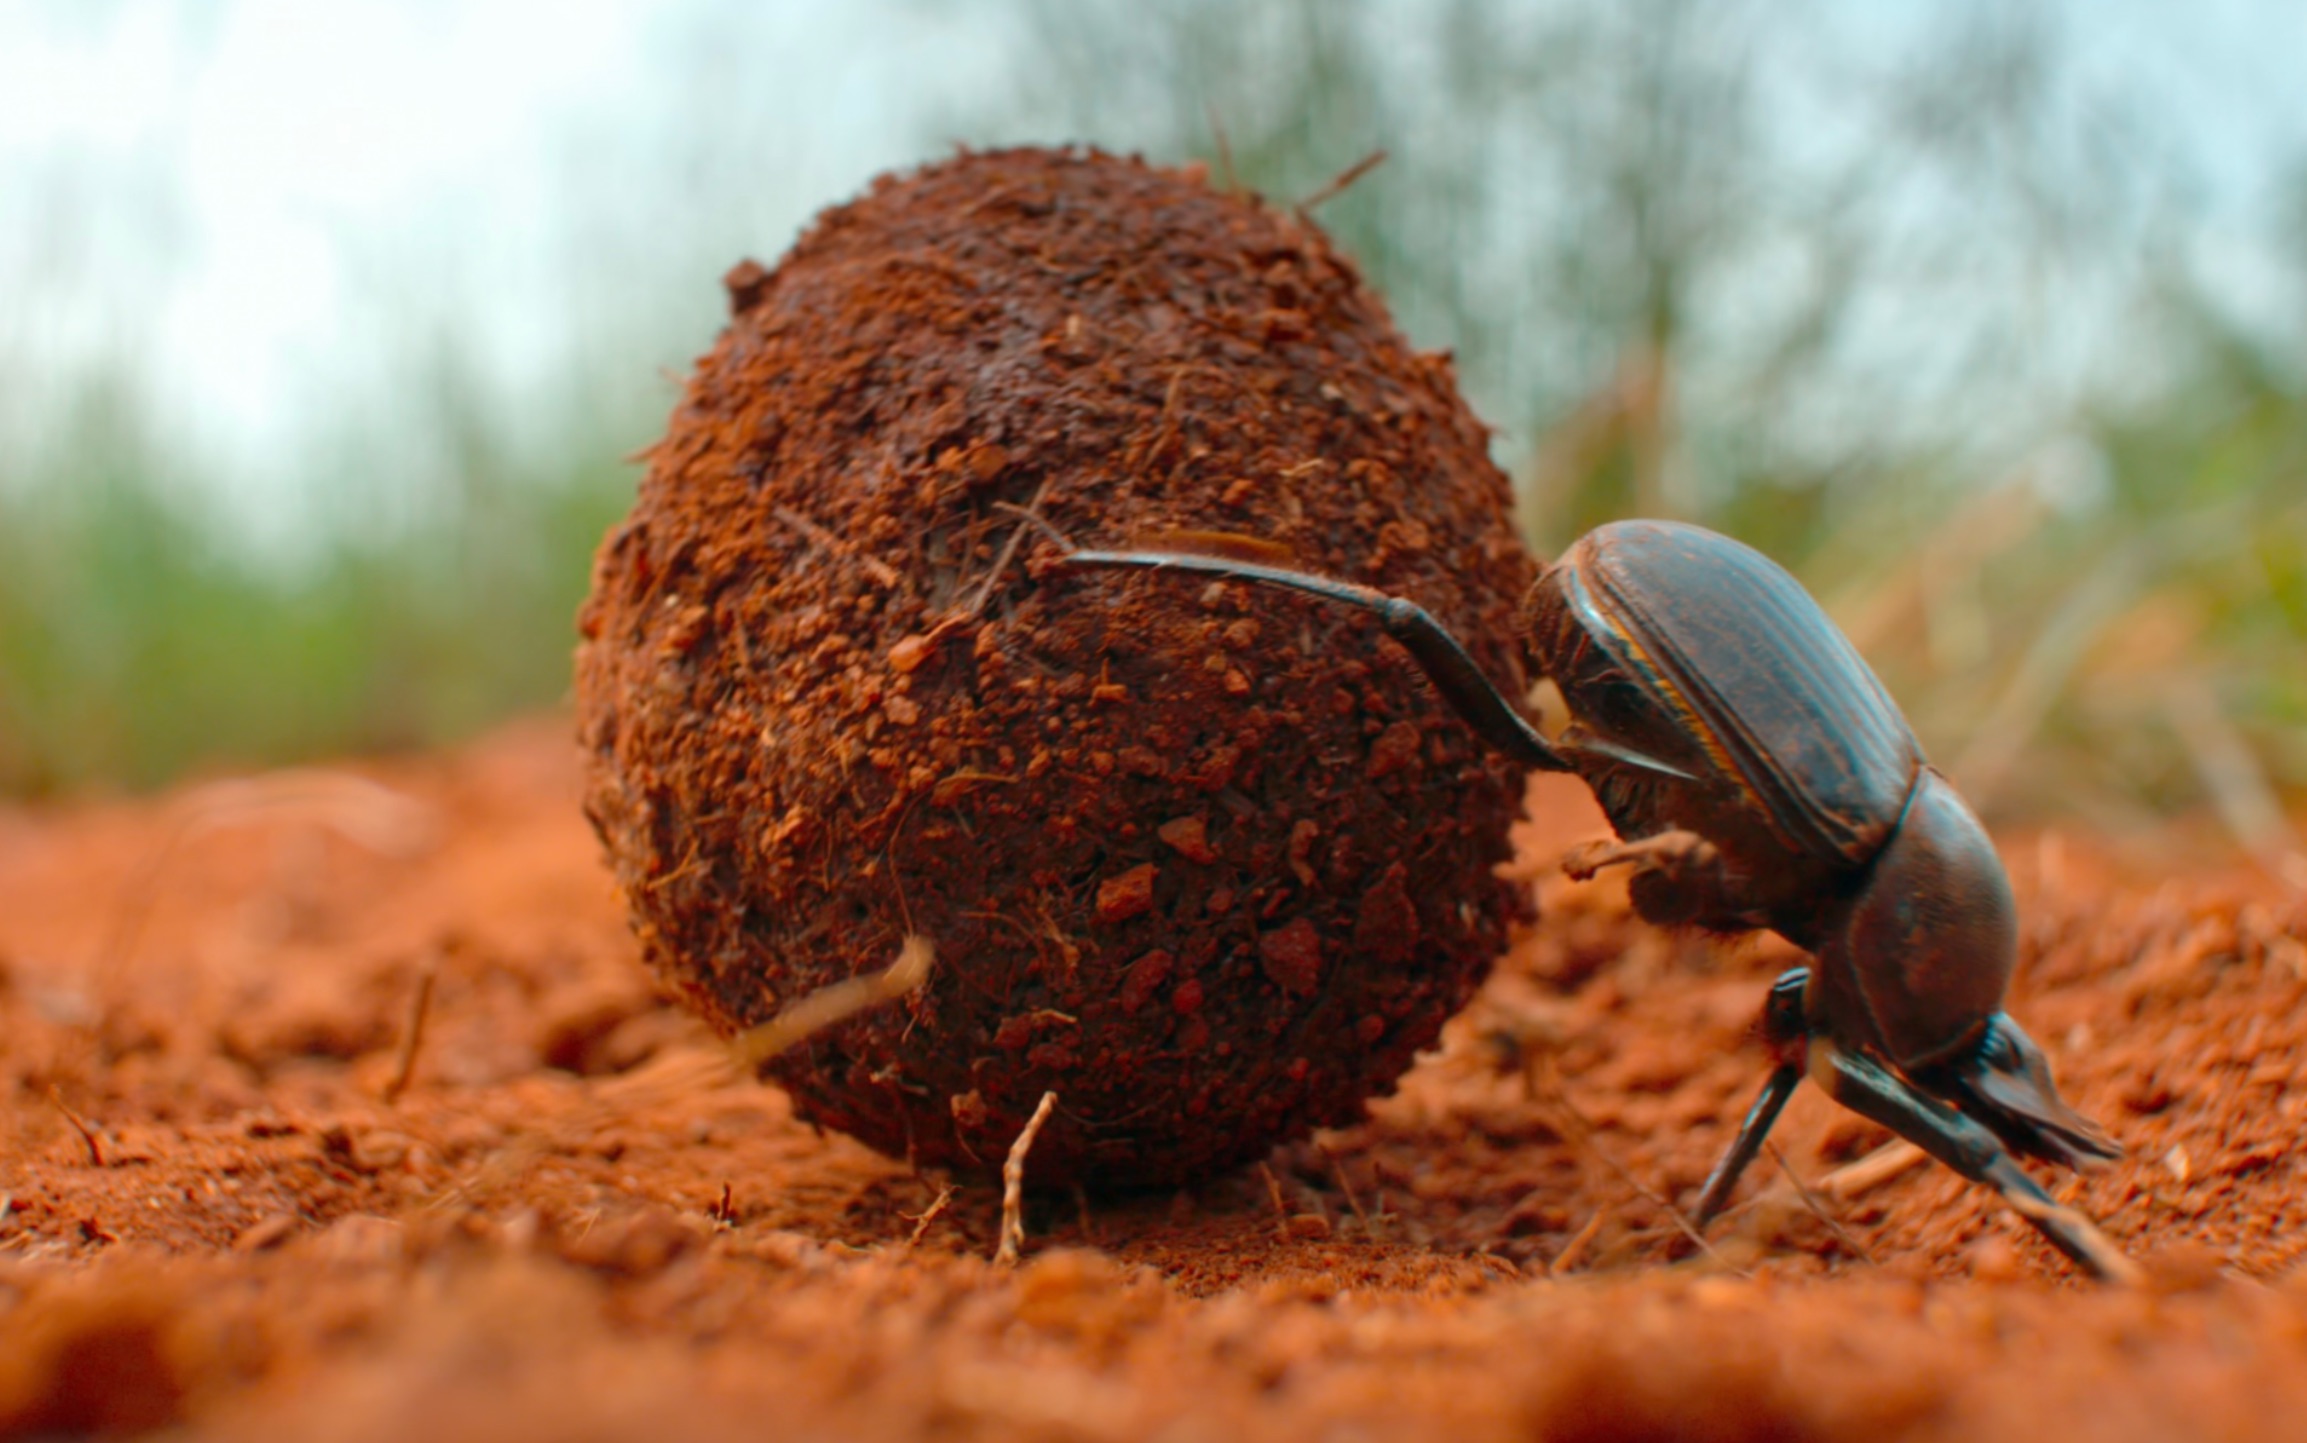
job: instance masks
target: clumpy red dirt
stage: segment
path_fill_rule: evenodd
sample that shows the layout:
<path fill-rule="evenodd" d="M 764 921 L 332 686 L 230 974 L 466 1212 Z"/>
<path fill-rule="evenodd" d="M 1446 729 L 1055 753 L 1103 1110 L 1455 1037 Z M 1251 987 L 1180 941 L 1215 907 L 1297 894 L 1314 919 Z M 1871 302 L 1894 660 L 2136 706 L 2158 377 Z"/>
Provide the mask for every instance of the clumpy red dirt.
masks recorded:
<path fill-rule="evenodd" d="M 2016 1012 L 2049 1049 L 2070 1099 L 2119 1133 L 2131 1155 L 2073 1190 L 2156 1279 L 2138 1294 L 2089 1287 L 1976 1190 L 1929 1166 L 1897 1171 L 1880 1134 L 1804 1093 L 1705 1253 L 1684 1240 L 1660 1201 L 1687 1197 L 1760 1078 L 1745 1030 L 1783 954 L 1660 933 L 1629 917 L 1622 889 L 1566 883 L 1548 861 L 1600 825 L 1573 789 L 1535 784 L 1512 871 L 1547 917 L 1518 935 L 1474 1003 L 1369 1118 L 1199 1187 L 1086 1203 L 1062 1189 L 1031 1201 L 1023 1266 L 991 1265 L 999 1200 L 802 1124 L 779 1090 L 737 1078 L 701 1024 L 654 998 L 578 805 L 579 759 L 554 719 L 433 760 L 191 788 L 162 799 L 0 815 L 0 1437 L 178 1426 L 183 1436 L 381 1439 L 727 1437 L 1844 1439 L 2291 1438 L 2307 1408 L 2307 1277 L 2301 1277 L 2307 898 L 2245 871 L 2133 874 L 2060 834 L 2005 839 L 2027 920 Z M 409 1019 L 430 975 L 420 1046 L 396 1096 Z"/>
<path fill-rule="evenodd" d="M 1309 220 L 1179 172 L 1082 150 L 973 153 L 897 178 L 822 217 L 772 272 L 749 262 L 729 275 L 734 318 L 690 380 L 629 518 L 601 548 L 576 685 L 591 774 L 586 803 L 616 862 L 650 964 L 726 1032 L 761 1022 L 813 990 L 888 964 L 911 932 L 931 938 L 939 960 L 921 992 L 772 1063 L 804 1114 L 902 1157 L 989 1174 L 1046 1090 L 1057 1107 L 1036 1148 L 1048 1176 L 1101 1187 L 1199 1180 L 1358 1111 L 1428 1047 L 1501 948 L 1522 899 L 1493 875 L 1520 789 L 1361 615 L 1245 587 L 1052 569 L 1057 548 L 1018 517 L 1026 506 L 1085 547 L 1232 535 L 1287 563 L 1415 598 L 1463 640 L 1510 695 L 1522 682 L 1513 611 L 1536 571 L 1508 523 L 1508 487 L 1442 356 L 1414 353 L 1354 269 Z"/>

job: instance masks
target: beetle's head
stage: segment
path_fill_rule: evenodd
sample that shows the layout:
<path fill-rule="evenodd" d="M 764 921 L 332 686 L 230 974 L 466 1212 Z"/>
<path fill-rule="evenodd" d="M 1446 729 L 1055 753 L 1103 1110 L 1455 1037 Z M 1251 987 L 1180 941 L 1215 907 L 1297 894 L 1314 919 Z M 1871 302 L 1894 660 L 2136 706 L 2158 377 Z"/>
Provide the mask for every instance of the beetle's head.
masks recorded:
<path fill-rule="evenodd" d="M 1848 898 L 1828 916 L 1817 951 L 1820 1019 L 1838 1041 L 1865 1046 L 1905 1070 L 1938 1061 L 1971 1044 L 2000 1007 L 2016 955 L 2016 914 L 2007 875 L 1982 826 L 1943 778 L 1927 768 L 1921 772 L 1898 825 Z"/>

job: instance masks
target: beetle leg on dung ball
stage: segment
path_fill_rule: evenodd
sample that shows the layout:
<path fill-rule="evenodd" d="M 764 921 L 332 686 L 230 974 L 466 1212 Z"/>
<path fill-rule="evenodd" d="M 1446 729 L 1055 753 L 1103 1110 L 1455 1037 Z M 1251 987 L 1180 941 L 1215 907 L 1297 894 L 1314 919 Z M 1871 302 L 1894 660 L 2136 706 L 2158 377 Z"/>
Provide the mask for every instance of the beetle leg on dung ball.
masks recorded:
<path fill-rule="evenodd" d="M 1351 605 L 1375 615 L 1387 633 L 1408 651 L 1445 701 L 1484 741 L 1526 768 L 1570 772 L 1572 764 L 1510 705 L 1453 635 L 1416 603 L 1366 587 L 1247 562 L 1188 553 L 1074 551 L 1064 558 L 1069 565 L 1122 566 L 1197 572 L 1285 588 Z"/>

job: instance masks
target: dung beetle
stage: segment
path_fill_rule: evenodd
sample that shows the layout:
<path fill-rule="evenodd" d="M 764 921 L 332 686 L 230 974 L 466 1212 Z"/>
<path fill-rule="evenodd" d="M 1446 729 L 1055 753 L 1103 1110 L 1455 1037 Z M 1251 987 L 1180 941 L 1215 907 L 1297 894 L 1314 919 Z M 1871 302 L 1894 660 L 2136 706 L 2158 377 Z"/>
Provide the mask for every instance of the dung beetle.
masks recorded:
<path fill-rule="evenodd" d="M 1619 838 L 1578 848 L 1563 863 L 1573 878 L 1627 864 L 1634 907 L 1648 921 L 1731 933 L 1770 928 L 1812 955 L 1771 987 L 1759 1026 L 1774 1067 L 1731 1145 L 1704 1184 L 1695 1212 L 1701 1226 L 1718 1213 L 1803 1077 L 1969 1179 L 1988 1185 L 2058 1249 L 2100 1279 L 2136 1282 L 2139 1270 L 2086 1215 L 2053 1199 L 2015 1160 L 2014 1154 L 2073 1168 L 2121 1155 L 2112 1138 L 2060 1100 L 2041 1050 L 2001 1007 L 2017 954 L 2015 907 L 2006 874 L 1983 828 L 1946 779 L 1926 762 L 1910 726 L 1866 664 L 1795 579 L 1752 547 L 1690 524 L 1635 520 L 1597 527 L 1542 573 L 1523 611 L 1524 643 L 1537 672 L 1555 683 L 1573 719 L 1553 740 L 1533 728 L 1452 636 L 1418 605 L 1369 588 L 1219 556 L 1147 551 L 1072 551 L 1069 564 L 1182 570 L 1297 590 L 1372 612 L 1482 740 L 1529 768 L 1573 772 L 1590 785 Z"/>

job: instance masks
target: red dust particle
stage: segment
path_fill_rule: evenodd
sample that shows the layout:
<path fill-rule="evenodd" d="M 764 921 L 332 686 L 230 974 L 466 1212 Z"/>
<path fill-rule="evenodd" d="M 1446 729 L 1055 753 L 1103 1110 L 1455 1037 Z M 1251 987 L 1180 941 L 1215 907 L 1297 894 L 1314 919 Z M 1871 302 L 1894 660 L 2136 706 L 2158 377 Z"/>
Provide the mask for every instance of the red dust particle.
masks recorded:
<path fill-rule="evenodd" d="M 1278 928 L 1260 935 L 1258 950 L 1267 976 L 1279 986 L 1295 994 L 1310 994 L 1318 987 L 1322 961 L 1318 934 L 1310 921 L 1301 916 Z"/>
<path fill-rule="evenodd" d="M 1114 924 L 1139 916 L 1150 910 L 1154 901 L 1154 885 L 1158 870 L 1153 863 L 1144 863 L 1127 870 L 1100 885 L 1097 896 L 1095 914 L 1099 923 Z"/>

